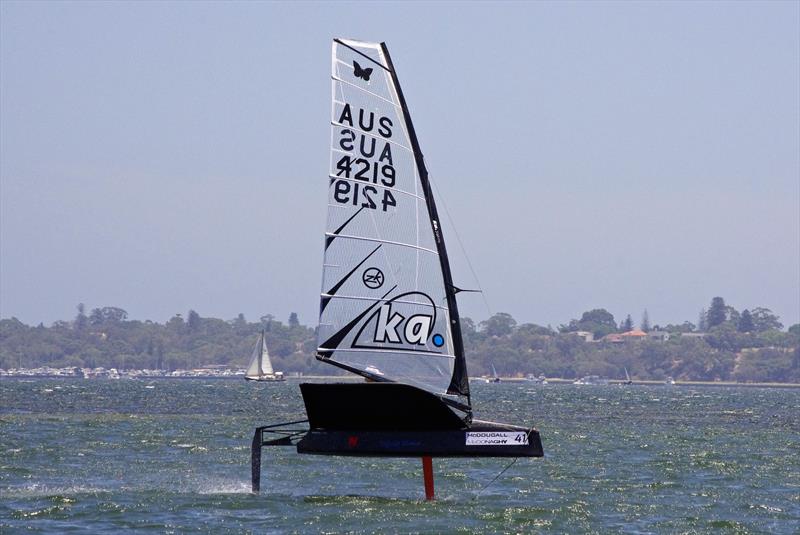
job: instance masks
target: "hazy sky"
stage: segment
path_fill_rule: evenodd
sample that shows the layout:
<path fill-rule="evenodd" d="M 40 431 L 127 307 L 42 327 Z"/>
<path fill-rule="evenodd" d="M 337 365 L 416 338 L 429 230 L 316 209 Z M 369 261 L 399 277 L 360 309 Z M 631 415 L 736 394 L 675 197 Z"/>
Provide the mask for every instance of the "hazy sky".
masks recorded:
<path fill-rule="evenodd" d="M 335 36 L 388 43 L 432 177 L 479 279 L 492 312 L 509 312 L 520 322 L 559 325 L 591 308 L 606 307 L 620 322 L 629 312 L 637 323 L 646 308 L 653 324 L 693 321 L 715 295 L 739 309 L 768 306 L 788 325 L 800 321 L 800 2 L 551 3 L 407 3 L 0 2 L 0 315 L 34 323 L 73 318 L 76 305 L 124 307 L 132 318 L 162 321 L 193 308 L 203 316 L 233 318 L 241 311 L 251 321 L 268 312 L 283 320 L 295 310 L 303 323 L 316 324 L 319 303 L 330 135 L 330 41 Z M 444 227 L 458 287 L 476 287 L 451 225 Z M 478 294 L 461 294 L 461 313 L 482 321 L 489 312 Z"/>

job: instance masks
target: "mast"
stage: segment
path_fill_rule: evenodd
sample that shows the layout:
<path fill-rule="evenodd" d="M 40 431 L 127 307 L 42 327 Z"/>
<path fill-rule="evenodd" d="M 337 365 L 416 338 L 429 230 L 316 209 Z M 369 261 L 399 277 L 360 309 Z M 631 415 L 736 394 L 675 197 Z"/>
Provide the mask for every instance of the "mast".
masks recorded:
<path fill-rule="evenodd" d="M 405 99 L 392 61 L 386 44 L 382 42 L 380 46 L 389 68 L 389 72 L 402 109 L 406 128 L 412 145 L 414 156 L 430 217 L 433 232 L 439 256 L 444 281 L 446 297 L 450 318 L 450 325 L 455 357 L 453 376 L 447 394 L 460 395 L 467 397 L 467 405 L 471 405 L 468 377 L 466 367 L 465 357 L 456 296 L 456 288 L 453 283 L 451 271 L 437 210 L 423 157 L 407 104 Z"/>

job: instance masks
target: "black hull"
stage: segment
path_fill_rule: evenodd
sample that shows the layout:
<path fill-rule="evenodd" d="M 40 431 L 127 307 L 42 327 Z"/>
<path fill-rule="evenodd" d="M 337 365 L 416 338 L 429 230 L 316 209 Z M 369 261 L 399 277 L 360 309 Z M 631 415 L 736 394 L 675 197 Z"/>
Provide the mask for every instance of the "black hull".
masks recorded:
<path fill-rule="evenodd" d="M 298 453 L 324 455 L 393 457 L 543 457 L 543 448 L 538 430 L 519 426 L 480 421 L 473 421 L 460 417 L 441 398 L 425 391 L 406 385 L 390 383 L 346 383 L 318 384 L 300 384 L 309 420 L 310 429 L 297 444 Z"/>
<path fill-rule="evenodd" d="M 297 444 L 297 453 L 323 455 L 381 457 L 543 457 L 543 449 L 539 433 L 534 429 L 527 429 L 487 422 L 483 425 L 476 425 L 466 430 L 436 431 L 341 431 L 311 430 Z M 468 433 L 475 434 L 480 433 L 485 441 L 494 442 L 490 445 L 467 445 Z M 524 437 L 517 442 L 516 437 Z"/>
<path fill-rule="evenodd" d="M 422 457 L 425 468 L 426 498 L 433 499 L 433 484 L 430 457 L 543 457 L 543 446 L 537 429 L 471 419 L 471 413 L 458 410 L 438 396 L 411 386 L 394 383 L 305 383 L 300 386 L 309 419 L 259 427 L 255 432 L 252 443 L 251 462 L 253 492 L 259 492 L 261 473 L 261 449 L 265 446 L 296 446 L 297 452 L 303 454 L 360 457 Z M 292 427 L 304 423 L 309 423 L 309 430 Z"/>

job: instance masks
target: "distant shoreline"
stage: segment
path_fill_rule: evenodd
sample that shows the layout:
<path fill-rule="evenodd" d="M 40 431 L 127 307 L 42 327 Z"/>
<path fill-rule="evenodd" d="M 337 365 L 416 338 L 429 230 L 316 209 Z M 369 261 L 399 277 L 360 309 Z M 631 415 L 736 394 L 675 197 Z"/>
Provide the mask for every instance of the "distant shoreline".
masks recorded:
<path fill-rule="evenodd" d="M 745 387 L 761 387 L 784 388 L 800 388 L 800 383 L 770 383 L 760 382 L 756 383 L 725 381 L 680 381 L 676 380 L 674 385 L 669 386 L 699 386 L 722 387 L 738 386 Z M 664 381 L 650 380 L 633 380 L 631 385 L 648 386 L 667 386 Z M 551 378 L 547 378 L 548 383 L 555 384 L 572 384 L 574 379 Z M 505 378 L 501 377 L 501 382 L 529 382 L 524 378 Z M 613 379 L 609 381 L 609 385 L 618 385 L 625 386 L 625 381 Z M 470 378 L 477 380 L 484 378 Z"/>
<path fill-rule="evenodd" d="M 585 313 L 587 319 L 554 328 L 527 324 L 518 325 L 510 315 L 500 312 L 482 323 L 467 322 L 463 335 L 467 368 L 479 379 L 493 374 L 493 367 L 511 379 L 543 375 L 555 378 L 597 377 L 597 382 L 621 382 L 629 374 L 645 384 L 672 377 L 704 384 L 722 380 L 727 384 L 752 383 L 800 384 L 800 323 L 784 332 L 778 319 L 763 309 L 765 324 L 752 332 L 742 332 L 731 321 L 700 332 L 688 323 L 647 332 L 615 326 L 612 315 L 601 308 Z M 192 310 L 185 321 L 179 314 L 163 325 L 146 321 L 127 321 L 124 309 L 105 307 L 50 326 L 28 326 L 14 318 L 0 320 L 0 375 L 23 375 L 134 376 L 232 376 L 243 375 L 256 338 L 263 329 L 274 368 L 289 374 L 334 375 L 337 371 L 314 357 L 318 342 L 315 330 L 301 325 L 294 315 L 286 325 L 267 316 L 252 324 L 242 316 L 230 321 L 201 317 Z M 600 340 L 599 331 L 612 331 Z M 602 330 L 578 330 L 582 326 Z"/>
<path fill-rule="evenodd" d="M 800 388 L 800 383 L 768 383 L 764 382 L 752 383 L 724 381 L 675 381 L 674 387 L 696 386 L 701 387 L 736 387 L 769 388 Z M 95 378 L 89 380 L 134 380 L 138 381 L 147 380 L 167 380 L 171 379 L 186 380 L 234 380 L 243 381 L 243 376 L 174 376 L 165 375 L 155 376 L 127 377 L 123 379 Z M 302 376 L 286 376 L 287 383 L 307 380 L 342 381 L 362 381 L 362 377 L 327 375 L 306 375 Z M 88 380 L 83 377 L 58 375 L 7 375 L 0 377 L 0 381 L 4 380 L 25 379 L 23 380 L 41 379 Z M 634 380 L 630 386 L 667 386 L 664 381 L 648 380 Z M 534 382 L 523 378 L 513 377 L 500 377 L 501 383 L 529 383 L 539 386 Z M 552 378 L 546 378 L 549 384 L 570 385 L 574 383 L 574 379 Z M 609 380 L 608 386 L 626 386 L 624 380 Z M 484 381 L 486 377 L 470 377 L 470 381 L 479 382 Z"/>

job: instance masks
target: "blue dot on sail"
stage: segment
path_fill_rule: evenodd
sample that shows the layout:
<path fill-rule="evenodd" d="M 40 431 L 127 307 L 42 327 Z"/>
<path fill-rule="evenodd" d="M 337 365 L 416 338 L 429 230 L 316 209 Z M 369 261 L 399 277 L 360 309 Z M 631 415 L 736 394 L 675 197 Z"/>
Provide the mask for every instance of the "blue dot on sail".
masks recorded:
<path fill-rule="evenodd" d="M 440 334 L 435 334 L 432 339 L 433 343 L 435 346 L 440 347 L 444 345 L 444 339 L 442 335 Z"/>

